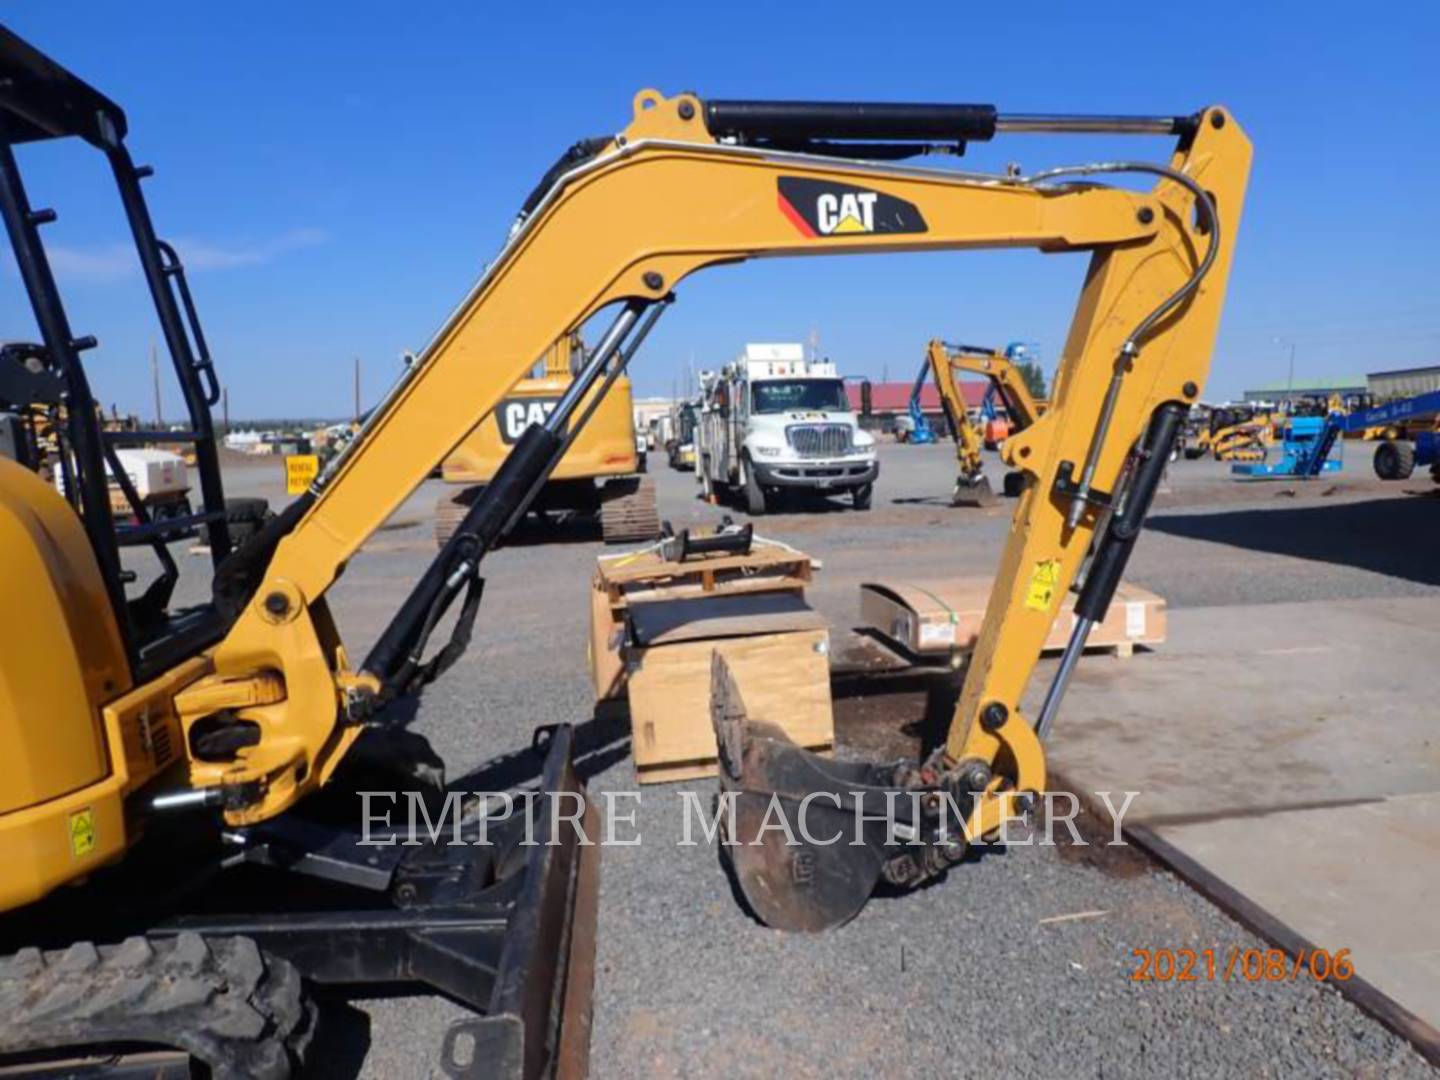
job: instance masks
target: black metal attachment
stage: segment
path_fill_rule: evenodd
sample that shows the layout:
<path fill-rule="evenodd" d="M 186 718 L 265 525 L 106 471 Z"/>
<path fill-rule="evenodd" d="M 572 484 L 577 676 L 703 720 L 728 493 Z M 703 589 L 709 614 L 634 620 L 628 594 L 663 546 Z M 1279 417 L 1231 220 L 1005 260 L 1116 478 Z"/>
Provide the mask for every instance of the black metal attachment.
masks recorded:
<path fill-rule="evenodd" d="M 782 101 L 711 100 L 705 103 L 705 120 L 708 131 L 718 138 L 734 138 L 743 142 L 772 141 L 806 141 L 819 139 L 964 142 L 989 140 L 995 132 L 996 109 L 988 105 L 969 105 Z"/>
<path fill-rule="evenodd" d="M 1055 492 L 1070 500 L 1079 500 L 1084 503 L 1103 509 L 1111 507 L 1113 500 L 1113 494 L 1093 487 L 1083 490 L 1079 484 L 1074 480 L 1075 466 L 1073 462 L 1066 460 L 1059 463 L 1054 483 Z"/>
<path fill-rule="evenodd" d="M 231 865 L 248 864 L 310 878 L 318 891 L 302 909 L 183 916 L 161 926 L 156 934 L 241 935 L 294 964 L 306 978 L 322 984 L 391 984 L 420 982 L 450 996 L 480 1015 L 457 1021 L 446 1035 L 440 1064 L 451 1077 L 534 1078 L 573 1074 L 588 1054 L 598 876 L 599 817 L 574 769 L 572 729 L 557 725 L 546 750 L 538 793 L 515 793 L 513 814 L 484 820 L 477 813 L 441 820 L 431 840 L 424 818 L 419 818 L 420 846 L 404 846 L 410 831 L 398 821 L 392 830 L 378 826 L 368 839 L 395 843 L 362 845 L 363 834 L 286 815 L 244 833 Z M 407 813 L 403 795 L 393 807 L 396 820 Z M 468 1062 L 458 1054 L 466 1042 L 475 1047 Z M 375 813 L 392 808 L 388 801 L 376 804 Z"/>
<path fill-rule="evenodd" d="M 628 300 L 544 423 L 527 428 L 450 538 L 410 593 L 366 658 L 363 670 L 378 677 L 386 689 L 381 701 L 419 689 L 442 673 L 464 652 L 471 635 L 483 588 L 479 574 L 480 563 L 531 506 L 541 487 L 673 298 L 669 295 L 658 301 Z M 439 620 L 462 591 L 466 597 L 449 642 L 428 662 L 421 657 Z M 581 405 L 592 388 L 596 390 L 582 412 Z"/>
<path fill-rule="evenodd" d="M 661 554 L 664 559 L 673 562 L 683 562 L 692 557 L 717 554 L 744 555 L 750 552 L 754 536 L 753 523 L 748 523 L 742 527 L 735 527 L 728 515 L 716 530 L 708 534 L 693 535 L 688 528 L 675 535 L 669 523 L 665 522 L 662 531 Z"/>
<path fill-rule="evenodd" d="M 1002 702 L 990 702 L 981 710 L 980 719 L 982 728 L 988 732 L 995 732 L 1004 726 L 1009 717 L 1009 710 Z"/>
<path fill-rule="evenodd" d="M 1138 451 L 1138 462 L 1121 508 L 1113 515 L 1091 561 L 1084 585 L 1075 606 L 1076 616 L 1098 623 L 1103 621 L 1169 461 L 1169 455 L 1188 410 L 1186 406 L 1177 402 L 1166 402 L 1155 411 Z"/>

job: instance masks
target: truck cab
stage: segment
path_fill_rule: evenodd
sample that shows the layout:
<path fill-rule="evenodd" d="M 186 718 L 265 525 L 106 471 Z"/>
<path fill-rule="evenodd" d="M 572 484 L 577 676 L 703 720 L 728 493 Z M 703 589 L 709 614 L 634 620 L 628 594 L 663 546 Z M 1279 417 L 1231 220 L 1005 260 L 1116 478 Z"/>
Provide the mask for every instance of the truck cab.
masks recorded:
<path fill-rule="evenodd" d="M 800 344 L 748 344 L 744 353 L 717 373 L 702 373 L 703 392 L 697 443 L 697 471 L 707 497 L 714 498 L 725 492 L 739 494 L 751 514 L 762 514 L 773 505 L 782 491 L 804 490 L 820 494 L 848 494 L 855 509 L 869 509 L 878 466 L 873 437 L 862 430 L 848 400 L 844 383 L 833 362 L 807 360 Z"/>

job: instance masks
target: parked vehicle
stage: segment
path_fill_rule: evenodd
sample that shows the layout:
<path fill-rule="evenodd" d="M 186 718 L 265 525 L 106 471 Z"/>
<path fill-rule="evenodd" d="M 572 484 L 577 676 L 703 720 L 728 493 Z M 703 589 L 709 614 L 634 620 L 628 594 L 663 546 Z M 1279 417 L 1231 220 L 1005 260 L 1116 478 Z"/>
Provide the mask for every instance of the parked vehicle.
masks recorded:
<path fill-rule="evenodd" d="M 879 468 L 872 435 L 861 430 L 834 363 L 807 361 L 800 344 L 748 344 L 741 356 L 717 373 L 702 372 L 702 404 L 697 445 L 699 478 L 707 499 L 734 492 L 751 514 L 761 514 L 771 507 L 781 492 L 802 490 L 824 494 L 848 494 L 855 509 L 868 510 Z"/>

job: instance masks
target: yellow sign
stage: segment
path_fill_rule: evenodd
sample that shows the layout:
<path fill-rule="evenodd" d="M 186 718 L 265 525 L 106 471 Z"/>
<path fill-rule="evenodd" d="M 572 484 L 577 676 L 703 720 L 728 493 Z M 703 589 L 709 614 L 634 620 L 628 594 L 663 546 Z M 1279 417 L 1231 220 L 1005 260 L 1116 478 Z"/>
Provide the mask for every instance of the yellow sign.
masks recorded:
<path fill-rule="evenodd" d="M 69 839 L 73 856 L 80 857 L 90 854 L 96 847 L 96 835 L 93 809 L 87 808 L 70 814 L 68 822 Z"/>
<path fill-rule="evenodd" d="M 1058 559 L 1040 560 L 1036 565 L 1031 577 L 1026 593 L 1025 606 L 1035 611 L 1047 611 L 1051 609 L 1059 582 L 1060 572 L 1060 564 Z"/>
<path fill-rule="evenodd" d="M 308 489 L 318 475 L 319 469 L 319 459 L 317 455 L 308 454 L 287 456 L 285 460 L 287 488 L 287 495 L 301 495 Z"/>

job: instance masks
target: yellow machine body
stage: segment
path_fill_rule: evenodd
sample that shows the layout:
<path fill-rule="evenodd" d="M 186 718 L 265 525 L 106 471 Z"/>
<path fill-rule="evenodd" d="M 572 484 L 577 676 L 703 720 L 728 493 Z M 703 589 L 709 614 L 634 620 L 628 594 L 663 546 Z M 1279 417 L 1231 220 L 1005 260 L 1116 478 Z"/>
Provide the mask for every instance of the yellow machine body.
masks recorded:
<path fill-rule="evenodd" d="M 475 427 L 442 464 L 442 477 L 446 482 L 471 485 L 489 483 L 526 425 L 542 421 L 570 384 L 572 348 L 567 337 L 547 351 L 542 377 L 520 379 L 491 413 Z M 603 398 L 550 477 L 553 482 L 634 474 L 639 468 L 630 379 L 621 375 Z M 581 410 L 589 409 L 597 390 L 593 390 L 582 401 Z"/>
<path fill-rule="evenodd" d="M 106 588 L 85 532 L 69 505 L 36 474 L 0 456 L 0 609 L 8 613 L 0 628 L 0 796 L 0 911 L 29 902 L 115 858 L 127 845 L 122 799 L 128 788 L 128 770 L 119 733 L 108 725 L 103 706 L 129 689 L 128 665 Z"/>

